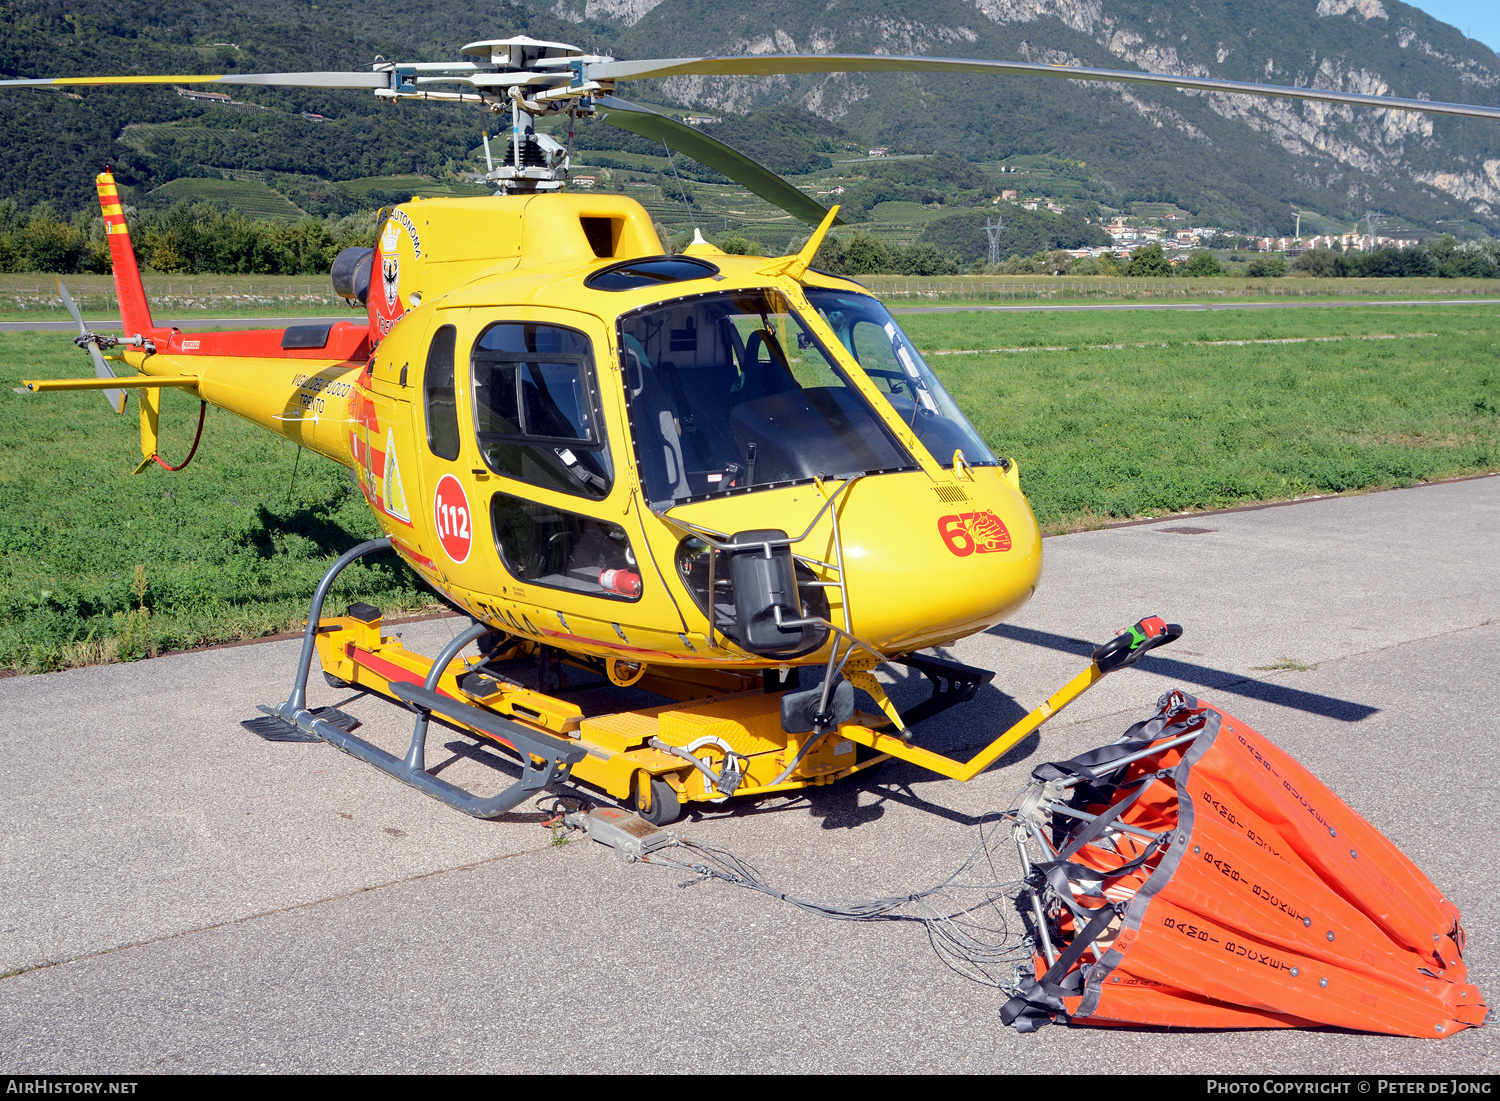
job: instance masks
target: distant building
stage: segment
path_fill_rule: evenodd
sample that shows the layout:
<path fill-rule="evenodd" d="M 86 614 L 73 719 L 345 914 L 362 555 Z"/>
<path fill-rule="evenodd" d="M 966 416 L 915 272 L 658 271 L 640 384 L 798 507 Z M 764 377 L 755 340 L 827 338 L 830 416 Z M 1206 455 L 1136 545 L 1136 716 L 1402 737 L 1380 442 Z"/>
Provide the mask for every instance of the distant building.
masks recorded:
<path fill-rule="evenodd" d="M 888 147 L 877 147 L 868 149 L 868 156 L 873 157 L 883 157 L 888 155 Z"/>
<path fill-rule="evenodd" d="M 597 177 L 590 175 L 575 175 L 570 177 L 570 182 L 577 187 L 587 189 L 591 189 L 595 187 L 597 183 Z"/>
<path fill-rule="evenodd" d="M 203 91 L 179 87 L 175 87 L 175 91 L 179 96 L 193 100 L 227 104 L 232 102 L 231 97 L 224 93 Z"/>
<path fill-rule="evenodd" d="M 826 191 L 818 192 L 821 195 L 841 196 L 846 193 L 846 188 L 840 185 L 836 185 L 836 186 Z"/>
<path fill-rule="evenodd" d="M 1060 204 L 1048 200 L 1045 205 L 1048 210 L 1054 213 L 1060 214 L 1063 213 L 1065 208 Z"/>
<path fill-rule="evenodd" d="M 316 123 L 321 122 L 328 121 L 327 117 L 320 114 L 304 112 L 300 115 L 307 121 Z"/>
<path fill-rule="evenodd" d="M 1002 190 L 1000 198 L 1003 200 L 1014 201 L 1018 198 L 1018 192 L 1014 189 L 1007 189 Z"/>
<path fill-rule="evenodd" d="M 699 115 L 684 116 L 683 120 L 687 125 L 694 126 L 698 126 L 712 124 L 721 121 L 718 117 Z"/>
<path fill-rule="evenodd" d="M 1020 204 L 1024 210 L 1037 210 L 1040 204 L 1039 200 L 1031 200 Z"/>

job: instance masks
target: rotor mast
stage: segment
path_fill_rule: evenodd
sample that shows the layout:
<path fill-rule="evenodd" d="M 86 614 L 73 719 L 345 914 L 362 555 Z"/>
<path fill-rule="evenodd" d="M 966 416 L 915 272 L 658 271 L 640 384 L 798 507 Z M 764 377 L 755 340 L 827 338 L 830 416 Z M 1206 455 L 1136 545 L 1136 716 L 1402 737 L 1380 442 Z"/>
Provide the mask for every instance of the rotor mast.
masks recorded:
<path fill-rule="evenodd" d="M 547 134 L 536 131 L 536 116 L 561 113 L 593 115 L 593 93 L 604 90 L 599 84 L 582 80 L 583 65 L 608 61 L 573 45 L 518 37 L 469 43 L 462 48 L 466 62 L 376 66 L 392 73 L 392 86 L 376 93 L 393 101 L 413 98 L 479 103 L 495 114 L 510 110 L 510 136 L 499 166 L 488 156 L 488 134 L 485 138 L 487 169 L 484 177 L 503 193 L 534 193 L 559 190 L 567 183 L 570 151 Z M 457 82 L 473 87 L 473 92 L 441 92 L 429 86 Z"/>

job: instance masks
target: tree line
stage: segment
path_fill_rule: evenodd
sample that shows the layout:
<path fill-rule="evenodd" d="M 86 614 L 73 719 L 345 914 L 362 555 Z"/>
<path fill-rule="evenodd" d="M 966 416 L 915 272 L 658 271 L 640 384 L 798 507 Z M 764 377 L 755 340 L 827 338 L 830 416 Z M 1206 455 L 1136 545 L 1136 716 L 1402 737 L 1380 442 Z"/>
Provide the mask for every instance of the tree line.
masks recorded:
<path fill-rule="evenodd" d="M 165 211 L 127 211 L 127 221 L 139 263 L 149 271 L 178 274 L 326 275 L 335 256 L 345 247 L 374 245 L 376 212 L 371 210 L 342 217 L 307 218 L 291 223 L 249 218 L 237 210 L 221 210 L 210 204 L 182 201 Z M 0 200 L 0 272 L 108 273 L 113 269 L 102 216 L 84 210 L 65 220 L 47 201 L 23 212 L 13 200 Z"/>
<path fill-rule="evenodd" d="M 1242 272 L 1248 278 L 1279 278 L 1291 274 L 1314 277 L 1369 278 L 1500 278 L 1500 240 L 1461 243 L 1449 234 L 1417 245 L 1360 252 L 1343 252 L 1323 246 L 1303 252 L 1290 261 L 1279 255 L 1259 255 L 1250 260 Z M 1137 249 L 1119 269 L 1122 275 L 1155 277 L 1177 276 L 1206 277 L 1230 274 L 1232 270 L 1207 249 L 1195 251 L 1187 261 L 1176 265 L 1167 260 L 1159 243 Z M 1087 274 L 1074 269 L 1073 274 Z"/>
<path fill-rule="evenodd" d="M 830 234 L 819 250 L 814 266 L 834 274 L 955 275 L 961 273 L 1004 275 L 1088 275 L 1138 277 L 1227 276 L 1237 265 L 1224 265 L 1209 249 L 1198 250 L 1184 262 L 1173 264 L 1155 242 L 1126 255 L 1109 252 L 1097 257 L 1073 258 L 1066 249 L 1099 243 L 1102 231 L 1078 218 L 1025 211 L 1007 211 L 1002 243 L 1009 257 L 994 266 L 986 263 L 985 213 L 973 212 L 937 220 L 911 245 L 892 245 L 857 228 L 852 235 Z M 342 248 L 375 244 L 376 210 L 290 222 L 256 219 L 203 202 L 182 201 L 165 210 L 126 210 L 137 259 L 147 271 L 176 274 L 314 275 L 326 273 Z M 1291 274 L 1322 277 L 1500 278 L 1500 241 L 1462 243 L 1447 235 L 1412 247 L 1360 253 L 1314 248 L 1289 261 L 1278 255 L 1257 255 L 1243 268 L 1245 276 L 1272 278 Z M 0 200 L 0 272 L 109 273 L 112 265 L 101 215 L 84 209 L 67 219 L 45 200 L 25 211 L 12 199 Z M 764 253 L 763 244 L 732 233 L 718 242 L 725 251 L 744 254 Z"/>
<path fill-rule="evenodd" d="M 1292 261 L 1291 270 L 1314 276 L 1481 278 L 1500 278 L 1500 240 L 1460 243 L 1452 236 L 1446 235 L 1419 245 L 1401 249 L 1389 248 L 1363 253 L 1344 253 L 1322 247 L 1304 252 Z"/>

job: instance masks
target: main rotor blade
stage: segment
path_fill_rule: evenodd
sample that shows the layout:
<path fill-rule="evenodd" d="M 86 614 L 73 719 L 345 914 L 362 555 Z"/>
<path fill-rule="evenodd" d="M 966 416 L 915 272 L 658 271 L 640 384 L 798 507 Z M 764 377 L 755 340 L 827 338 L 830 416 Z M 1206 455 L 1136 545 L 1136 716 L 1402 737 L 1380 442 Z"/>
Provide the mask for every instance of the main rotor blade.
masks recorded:
<path fill-rule="evenodd" d="M 963 72 L 1052 77 L 1061 79 L 1143 84 L 1237 94 L 1313 100 L 1379 108 L 1500 120 L 1500 108 L 1352 93 L 1306 87 L 1277 86 L 1139 71 L 1122 71 L 1031 63 L 909 56 L 821 55 L 768 55 L 751 57 L 710 57 L 608 62 L 583 66 L 585 80 L 603 81 L 654 78 L 687 75 L 768 75 L 879 71 L 922 72 Z"/>
<path fill-rule="evenodd" d="M 370 89 L 389 88 L 392 82 L 390 72 L 302 72 L 298 73 L 149 76 L 68 77 L 0 80 L 0 87 L 188 84 L 193 83 L 214 83 L 284 87 L 349 89 Z"/>
<path fill-rule="evenodd" d="M 66 309 L 79 328 L 79 335 L 83 337 L 89 336 L 89 332 L 79 310 L 60 278 L 58 284 L 61 299 Z M 117 377 L 104 359 L 97 345 L 90 341 L 85 345 L 91 356 L 98 378 L 109 379 Z M 105 399 L 116 413 L 123 413 L 126 397 L 123 390 L 116 389 L 103 391 Z"/>
<path fill-rule="evenodd" d="M 612 125 L 665 144 L 746 187 L 757 195 L 809 225 L 818 225 L 828 214 L 828 210 L 770 169 L 727 145 L 662 113 L 612 96 L 596 96 L 594 102 L 599 116 Z"/>

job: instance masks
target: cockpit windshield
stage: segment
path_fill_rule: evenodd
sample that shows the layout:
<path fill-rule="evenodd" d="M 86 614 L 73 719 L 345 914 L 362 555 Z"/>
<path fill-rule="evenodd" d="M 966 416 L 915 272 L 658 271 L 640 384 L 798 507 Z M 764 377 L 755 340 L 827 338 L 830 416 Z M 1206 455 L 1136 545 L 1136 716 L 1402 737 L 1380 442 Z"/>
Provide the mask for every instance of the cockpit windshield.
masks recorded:
<path fill-rule="evenodd" d="M 951 467 L 955 451 L 960 451 L 970 465 L 995 465 L 996 459 L 910 341 L 879 301 L 866 295 L 826 289 L 807 288 L 807 298 L 846 347 L 939 464 Z"/>
<path fill-rule="evenodd" d="M 916 469 L 914 461 L 780 294 L 772 289 L 700 295 L 636 311 L 620 319 L 620 350 L 632 425 L 647 499 L 655 510 L 711 494 L 808 480 L 817 477 Z"/>

